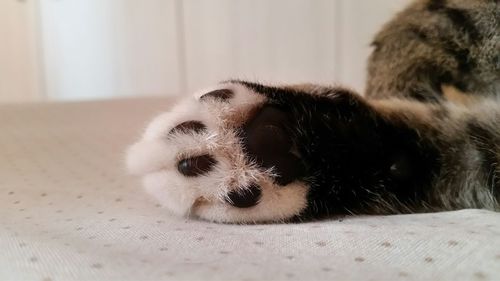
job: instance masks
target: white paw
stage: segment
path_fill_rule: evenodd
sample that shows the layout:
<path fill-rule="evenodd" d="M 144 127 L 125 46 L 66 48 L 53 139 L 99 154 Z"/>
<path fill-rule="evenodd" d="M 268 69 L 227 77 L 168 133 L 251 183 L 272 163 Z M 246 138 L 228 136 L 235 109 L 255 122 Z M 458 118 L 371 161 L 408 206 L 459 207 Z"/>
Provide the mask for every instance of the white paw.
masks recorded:
<path fill-rule="evenodd" d="M 273 167 L 263 168 L 244 147 L 242 139 L 243 128 L 266 104 L 268 98 L 238 83 L 223 83 L 213 88 L 200 92 L 193 97 L 184 99 L 169 111 L 156 117 L 146 129 L 140 140 L 129 148 L 127 154 L 127 165 L 130 172 L 142 176 L 144 187 L 165 207 L 177 215 L 186 216 L 191 215 L 216 222 L 256 222 L 285 220 L 297 215 L 306 208 L 308 188 L 306 184 L 297 180 L 290 180 L 285 183 L 275 183 L 280 171 Z"/>

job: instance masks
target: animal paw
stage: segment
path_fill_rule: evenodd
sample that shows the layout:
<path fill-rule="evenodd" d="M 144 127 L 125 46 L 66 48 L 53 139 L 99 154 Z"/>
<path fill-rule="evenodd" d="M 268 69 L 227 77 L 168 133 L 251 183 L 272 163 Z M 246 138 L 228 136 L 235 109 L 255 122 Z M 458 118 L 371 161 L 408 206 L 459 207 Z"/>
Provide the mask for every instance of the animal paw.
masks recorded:
<path fill-rule="evenodd" d="M 149 124 L 140 140 L 129 148 L 127 155 L 127 166 L 132 173 L 142 176 L 144 188 L 166 208 L 177 215 L 186 216 L 193 216 L 217 222 L 244 222 L 283 221 L 298 215 L 307 207 L 307 196 L 309 185 L 302 180 L 306 168 L 296 144 L 291 136 L 295 121 L 283 109 L 275 105 L 269 97 L 242 83 L 231 82 L 220 84 L 214 88 L 200 92 L 193 97 L 186 98 L 169 111 L 158 116 Z"/>

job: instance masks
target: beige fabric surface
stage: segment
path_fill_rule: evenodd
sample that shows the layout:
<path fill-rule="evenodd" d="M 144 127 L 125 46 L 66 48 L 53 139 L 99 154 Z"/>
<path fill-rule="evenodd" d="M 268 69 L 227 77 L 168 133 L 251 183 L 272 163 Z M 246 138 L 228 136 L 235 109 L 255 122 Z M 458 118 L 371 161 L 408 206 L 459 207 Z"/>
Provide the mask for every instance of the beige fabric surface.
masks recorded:
<path fill-rule="evenodd" d="M 367 216 L 298 224 L 266 225 L 224 225 L 192 220 L 172 218 L 141 190 L 138 179 L 126 175 L 123 166 L 123 149 L 136 138 L 147 121 L 158 112 L 169 108 L 169 101 L 163 98 L 113 101 L 34 105 L 0 105 L 0 280 L 308 280 L 500 280 L 500 214 L 481 210 L 468 210 L 430 214 L 387 216 Z"/>

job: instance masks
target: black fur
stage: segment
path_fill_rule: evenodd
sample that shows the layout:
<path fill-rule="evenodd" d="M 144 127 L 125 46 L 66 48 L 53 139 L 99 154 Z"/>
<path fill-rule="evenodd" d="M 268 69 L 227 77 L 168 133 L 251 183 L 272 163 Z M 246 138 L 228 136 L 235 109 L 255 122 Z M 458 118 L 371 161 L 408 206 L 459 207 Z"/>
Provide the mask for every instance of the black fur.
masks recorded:
<path fill-rule="evenodd" d="M 434 176 L 439 170 L 439 161 L 437 152 L 433 145 L 420 138 L 417 133 L 402 122 L 384 119 L 358 96 L 346 90 L 331 89 L 318 95 L 314 95 L 296 90 L 271 87 L 245 82 L 240 83 L 269 98 L 269 104 L 286 113 L 293 122 L 287 131 L 300 154 L 301 165 L 305 166 L 305 172 L 299 179 L 308 183 L 311 189 L 308 195 L 308 208 L 301 215 L 302 217 L 314 214 L 315 218 L 322 215 L 372 212 L 375 205 L 380 206 L 377 201 L 387 200 L 394 206 L 405 206 L 409 208 L 415 203 L 425 199 L 425 190 L 430 184 Z"/>

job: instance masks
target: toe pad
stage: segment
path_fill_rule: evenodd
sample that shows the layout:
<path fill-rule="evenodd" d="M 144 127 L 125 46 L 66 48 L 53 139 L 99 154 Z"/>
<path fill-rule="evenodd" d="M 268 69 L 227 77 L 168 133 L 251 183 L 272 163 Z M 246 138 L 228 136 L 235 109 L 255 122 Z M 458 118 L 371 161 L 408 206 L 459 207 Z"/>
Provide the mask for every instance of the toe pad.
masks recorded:
<path fill-rule="evenodd" d="M 248 208 L 257 205 L 261 197 L 262 193 L 261 189 L 257 184 L 252 184 L 252 185 L 242 190 L 233 191 L 228 194 L 228 203 L 238 208 Z"/>

